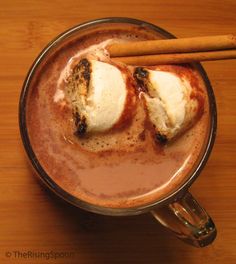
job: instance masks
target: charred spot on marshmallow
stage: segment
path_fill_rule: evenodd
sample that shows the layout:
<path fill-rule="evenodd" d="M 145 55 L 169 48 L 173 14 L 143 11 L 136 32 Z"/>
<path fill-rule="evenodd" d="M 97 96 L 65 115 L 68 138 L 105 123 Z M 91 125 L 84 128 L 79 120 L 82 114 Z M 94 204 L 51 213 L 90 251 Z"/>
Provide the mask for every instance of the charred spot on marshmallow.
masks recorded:
<path fill-rule="evenodd" d="M 88 92 L 90 77 L 91 69 L 89 61 L 86 59 L 82 59 L 74 68 L 72 74 L 68 77 L 67 93 L 71 98 L 72 104 L 75 100 L 76 94 L 86 95 Z"/>
<path fill-rule="evenodd" d="M 167 135 L 163 135 L 160 133 L 156 133 L 155 136 L 156 141 L 164 145 L 165 144 L 169 141 L 168 140 L 166 136 Z"/>
<path fill-rule="evenodd" d="M 86 119 L 84 118 L 81 120 L 80 118 L 79 120 L 76 127 L 75 135 L 79 137 L 83 137 L 86 133 L 87 129 Z"/>
<path fill-rule="evenodd" d="M 77 112 L 73 113 L 73 115 L 76 128 L 78 126 L 81 120 L 80 116 L 78 112 Z"/>
<path fill-rule="evenodd" d="M 86 119 L 85 117 L 81 118 L 79 113 L 78 112 L 74 112 L 73 115 L 76 128 L 75 135 L 80 137 L 84 135 L 86 132 L 87 128 Z"/>
<path fill-rule="evenodd" d="M 135 70 L 134 75 L 135 73 L 135 77 L 136 75 L 138 79 L 147 78 L 148 76 L 148 71 L 146 70 L 142 67 L 137 67 Z"/>
<path fill-rule="evenodd" d="M 74 122 L 76 127 L 76 131 L 75 134 L 79 136 L 80 136 L 86 133 L 86 130 L 87 126 L 85 120 L 86 120 L 85 116 L 81 115 L 76 105 L 78 95 L 79 96 L 84 96 L 88 94 L 89 90 L 89 86 L 91 71 L 91 66 L 89 61 L 85 58 L 81 60 L 80 60 L 78 64 L 74 67 L 71 75 L 69 76 L 68 81 L 67 90 L 67 94 L 70 98 L 72 105 L 72 109 Z"/>
<path fill-rule="evenodd" d="M 136 81 L 138 85 L 138 89 L 140 93 L 142 91 L 147 92 L 147 87 L 148 75 L 148 71 L 146 70 L 142 67 L 137 67 L 134 72 L 133 76 Z"/>
<path fill-rule="evenodd" d="M 81 73 L 81 74 L 84 80 L 88 83 L 89 83 L 90 79 L 90 64 L 88 60 L 87 59 L 83 59 L 79 62 L 79 66 Z M 87 85 L 88 87 L 88 84 Z"/>
<path fill-rule="evenodd" d="M 88 92 L 89 83 L 90 79 L 90 74 L 91 70 L 89 61 L 86 59 L 82 59 L 75 67 L 73 70 L 72 79 L 73 82 L 74 80 L 75 88 L 79 88 L 80 92 L 80 93 L 85 94 L 89 93 Z"/>

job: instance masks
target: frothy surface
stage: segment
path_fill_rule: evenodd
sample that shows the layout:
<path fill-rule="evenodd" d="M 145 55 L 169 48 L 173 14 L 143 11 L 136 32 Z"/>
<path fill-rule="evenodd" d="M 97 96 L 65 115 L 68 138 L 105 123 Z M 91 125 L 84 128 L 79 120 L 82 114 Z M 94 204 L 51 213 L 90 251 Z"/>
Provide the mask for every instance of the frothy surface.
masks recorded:
<path fill-rule="evenodd" d="M 150 130 L 144 130 L 146 123 L 146 115 L 141 99 L 132 108 L 133 119 L 128 127 L 112 131 L 108 134 L 97 135 L 90 138 L 78 139 L 74 134 L 74 126 L 71 109 L 65 105 L 63 99 L 66 82 L 62 74 L 66 72 L 68 64 L 72 64 L 80 58 L 78 54 L 93 45 L 112 39 L 126 41 L 131 41 L 135 39 L 148 39 L 159 38 L 153 32 L 143 31 L 136 27 L 126 26 L 126 29 L 120 30 L 111 28 L 84 36 L 78 36 L 78 39 L 65 43 L 64 47 L 54 53 L 41 67 L 32 82 L 27 104 L 27 128 L 33 149 L 39 161 L 49 176 L 59 185 L 68 192 L 82 200 L 98 205 L 110 207 L 131 207 L 145 204 L 161 198 L 173 190 L 186 179 L 188 173 L 198 159 L 203 147 L 208 131 L 208 104 L 207 99 L 203 116 L 193 127 L 172 143 L 164 147 L 154 143 Z M 160 70 L 171 72 L 189 79 L 190 84 L 197 86 L 204 91 L 204 85 L 196 70 L 188 66 L 159 66 Z M 127 107 L 127 114 L 132 111 Z M 123 115 L 123 123 L 127 115 Z M 130 102 L 126 102 L 128 107 Z"/>

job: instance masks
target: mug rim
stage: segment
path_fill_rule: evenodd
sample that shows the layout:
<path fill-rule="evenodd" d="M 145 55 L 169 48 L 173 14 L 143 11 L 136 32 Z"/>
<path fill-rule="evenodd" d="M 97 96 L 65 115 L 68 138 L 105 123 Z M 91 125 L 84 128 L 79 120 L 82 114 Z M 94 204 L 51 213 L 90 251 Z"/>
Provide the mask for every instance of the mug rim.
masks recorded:
<path fill-rule="evenodd" d="M 209 102 L 210 124 L 209 134 L 205 150 L 196 167 L 190 176 L 180 185 L 166 196 L 162 198 L 147 204 L 135 207 L 125 208 L 115 208 L 107 207 L 91 204 L 76 197 L 66 191 L 55 182 L 46 172 L 41 165 L 36 156 L 31 145 L 28 134 L 26 123 L 26 101 L 29 88 L 32 77 L 34 74 L 41 61 L 54 46 L 68 36 L 82 29 L 85 29 L 99 24 L 112 23 L 127 23 L 147 27 L 168 38 L 176 38 L 174 35 L 154 24 L 137 19 L 124 17 L 109 17 L 105 18 L 102 18 L 91 20 L 75 26 L 67 30 L 60 34 L 51 41 L 47 45 L 40 53 L 33 63 L 26 76 L 22 89 L 19 102 L 19 116 L 18 114 L 20 131 L 23 144 L 28 157 L 39 177 L 49 188 L 59 196 L 68 202 L 82 209 L 95 213 L 114 216 L 117 215 L 135 215 L 147 212 L 157 207 L 158 206 L 166 204 L 182 196 L 185 192 L 197 178 L 204 167 L 210 155 L 215 141 L 217 126 L 217 114 L 216 103 L 214 93 L 210 82 L 205 71 L 200 63 L 194 63 L 203 80 L 206 87 Z"/>

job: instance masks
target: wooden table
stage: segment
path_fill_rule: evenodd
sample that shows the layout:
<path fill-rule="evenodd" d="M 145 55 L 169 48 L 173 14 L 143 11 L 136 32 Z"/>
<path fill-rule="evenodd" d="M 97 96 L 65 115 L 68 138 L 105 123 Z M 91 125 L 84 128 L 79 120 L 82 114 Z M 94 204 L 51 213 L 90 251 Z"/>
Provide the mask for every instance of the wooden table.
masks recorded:
<path fill-rule="evenodd" d="M 236 33 L 236 0 L 201 0 L 197 1 L 171 0 L 160 1 L 152 0 L 78 1 L 19 1 L 2 1 L 0 7 L 1 36 L 0 43 L 1 60 L 0 65 L 1 86 L 0 91 L 0 213 L 0 263 L 101 263 L 186 263 L 190 264 L 209 263 L 236 263 L 236 170 L 235 166 L 236 144 L 236 61 L 206 62 L 204 66 L 212 83 L 217 100 L 218 112 L 218 131 L 216 143 L 210 159 L 201 176 L 192 188 L 192 192 L 209 212 L 218 227 L 218 236 L 215 242 L 207 248 L 199 249 L 184 244 L 168 233 L 148 214 L 139 216 L 123 218 L 114 218 L 94 215 L 75 208 L 61 201 L 39 184 L 28 164 L 21 142 L 18 126 L 18 101 L 22 84 L 28 70 L 34 59 L 43 47 L 59 33 L 74 25 L 92 19 L 111 16 L 124 16 L 138 18 L 154 23 L 180 37 Z M 51 251 L 60 254 L 67 251 L 67 258 L 47 259 L 46 253 Z M 23 256 L 29 251 L 44 255 L 28 259 Z"/>

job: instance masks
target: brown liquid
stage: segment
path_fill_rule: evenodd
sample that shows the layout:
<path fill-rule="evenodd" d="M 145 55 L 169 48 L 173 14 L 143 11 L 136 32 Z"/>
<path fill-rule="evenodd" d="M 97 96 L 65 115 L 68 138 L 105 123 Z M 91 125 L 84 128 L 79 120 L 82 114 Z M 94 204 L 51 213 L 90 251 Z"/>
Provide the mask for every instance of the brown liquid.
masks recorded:
<path fill-rule="evenodd" d="M 205 105 L 203 115 L 195 125 L 180 137 L 170 144 L 164 147 L 155 143 L 148 129 L 144 130 L 145 124 L 145 114 L 141 101 L 137 101 L 136 112 L 130 125 L 120 130 L 115 130 L 110 133 L 96 136 L 86 139 L 78 139 L 73 135 L 74 131 L 71 109 L 54 102 L 53 98 L 57 89 L 57 84 L 60 74 L 70 60 L 77 52 L 86 48 L 93 44 L 112 38 L 119 38 L 128 40 L 137 39 L 146 39 L 161 38 L 158 34 L 152 31 L 135 26 L 117 24 L 113 26 L 105 25 L 90 31 L 83 31 L 72 39 L 68 40 L 60 47 L 56 48 L 38 69 L 32 81 L 27 101 L 27 127 L 32 147 L 40 163 L 49 176 L 60 186 L 65 190 L 80 199 L 96 205 L 117 208 L 133 207 L 150 203 L 164 197 L 175 189 L 187 179 L 200 157 L 206 140 L 208 136 L 209 124 L 208 100 L 205 91 Z M 186 66 L 160 66 L 160 69 L 172 71 L 179 75 L 186 76 L 201 89 L 205 90 L 202 79 L 194 68 Z"/>

